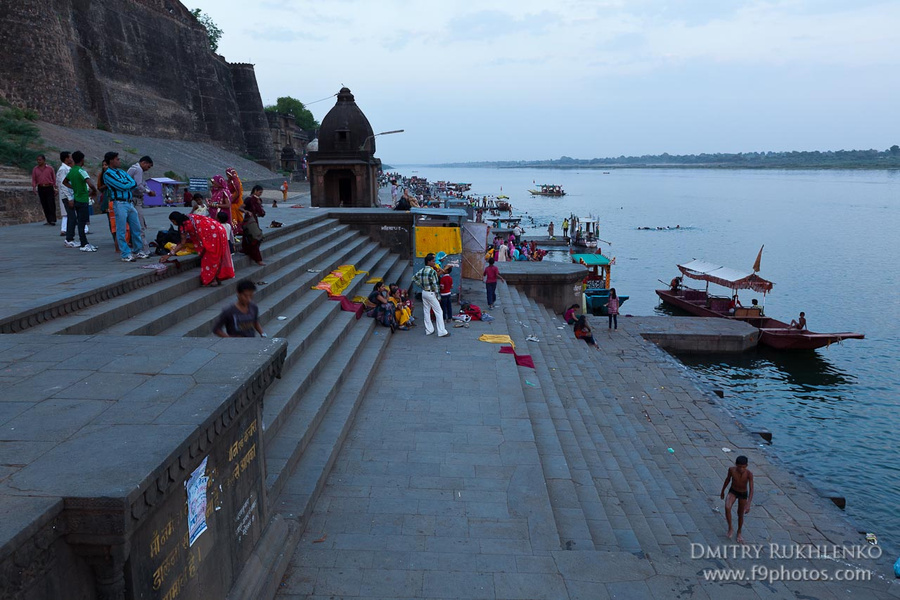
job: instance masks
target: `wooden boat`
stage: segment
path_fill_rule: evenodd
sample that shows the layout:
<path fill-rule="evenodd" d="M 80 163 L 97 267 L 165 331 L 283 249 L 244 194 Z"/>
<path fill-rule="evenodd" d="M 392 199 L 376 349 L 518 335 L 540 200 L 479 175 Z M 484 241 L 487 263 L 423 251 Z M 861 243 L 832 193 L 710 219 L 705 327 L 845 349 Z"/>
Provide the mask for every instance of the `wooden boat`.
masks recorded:
<path fill-rule="evenodd" d="M 538 186 L 540 189 L 529 189 L 528 192 L 534 196 L 540 196 L 561 197 L 566 195 L 566 193 L 560 185 L 547 185 L 543 184 Z"/>
<path fill-rule="evenodd" d="M 572 254 L 573 262 L 586 266 L 589 271 L 582 283 L 582 312 L 597 315 L 608 316 L 607 306 L 609 299 L 611 276 L 611 267 L 615 262 L 602 254 Z M 620 308 L 628 300 L 630 296 L 618 294 Z"/>
<path fill-rule="evenodd" d="M 690 278 L 705 281 L 707 285 L 705 290 L 694 289 L 680 285 L 671 286 L 667 289 L 655 291 L 663 302 L 697 316 L 735 319 L 749 323 L 760 330 L 759 343 L 777 350 L 812 350 L 848 339 L 864 339 L 864 334 L 848 332 L 821 333 L 798 329 L 782 321 L 765 316 L 762 306 L 736 307 L 732 310 L 731 297 L 738 289 L 748 289 L 765 294 L 771 291 L 774 284 L 751 272 L 745 272 L 700 260 L 696 260 L 677 266 L 682 274 Z M 710 282 L 730 289 L 733 293 L 728 296 L 710 295 L 708 288 Z M 677 283 L 678 277 L 672 283 Z"/>

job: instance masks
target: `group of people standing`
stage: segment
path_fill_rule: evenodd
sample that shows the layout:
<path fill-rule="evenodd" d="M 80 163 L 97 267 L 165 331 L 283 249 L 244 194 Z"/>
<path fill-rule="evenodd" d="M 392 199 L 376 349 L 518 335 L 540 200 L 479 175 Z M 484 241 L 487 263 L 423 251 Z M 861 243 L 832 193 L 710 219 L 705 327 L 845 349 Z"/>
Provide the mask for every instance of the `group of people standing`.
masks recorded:
<path fill-rule="evenodd" d="M 147 229 L 142 210 L 144 196 L 156 195 L 144 184 L 143 174 L 154 165 L 150 156 L 144 156 L 126 171 L 121 168 L 121 159 L 117 152 L 106 152 L 97 177 L 92 177 L 85 167 L 85 154 L 80 151 L 62 151 L 59 156 L 61 165 L 57 171 L 47 164 L 45 155 L 38 156 L 32 175 L 33 191 L 38 195 L 47 225 L 56 226 L 56 202 L 59 202 L 62 224 L 61 236 L 65 237 L 64 247 L 78 248 L 83 252 L 96 252 L 98 248 L 87 241 L 92 206 L 107 216 L 114 244 L 123 261 L 128 262 L 151 257 L 144 233 Z M 76 230 L 80 241 L 74 241 Z"/>
<path fill-rule="evenodd" d="M 88 241 L 89 225 L 92 211 L 106 215 L 114 246 L 124 263 L 151 258 L 149 233 L 143 210 L 143 198 L 157 195 L 146 184 L 144 176 L 153 166 L 152 157 L 144 156 L 126 170 L 122 168 L 121 158 L 117 152 L 106 152 L 97 176 L 91 175 L 85 166 L 85 153 L 62 151 L 60 155 L 60 168 L 56 170 L 48 164 L 44 155 L 40 155 L 32 172 L 32 186 L 40 201 L 47 225 L 55 226 L 57 222 L 56 202 L 59 201 L 65 248 L 79 248 L 84 252 L 95 252 L 99 249 Z M 264 265 L 260 249 L 263 233 L 259 219 L 266 214 L 262 204 L 263 187 L 257 185 L 245 200 L 241 181 L 234 168 L 228 168 L 225 177 L 215 176 L 212 180 L 212 197 L 208 203 L 199 193 L 192 196 L 192 213 L 171 212 L 169 219 L 180 235 L 180 241 L 166 253 L 158 248 L 163 255 L 160 262 L 166 262 L 191 242 L 201 258 L 201 284 L 214 285 L 235 275 L 231 256 L 235 235 L 240 235 L 243 252 L 259 265 Z"/>
<path fill-rule="evenodd" d="M 522 239 L 522 230 L 519 226 L 510 233 L 505 240 L 500 235 L 495 235 L 492 244 L 487 250 L 485 257 L 487 259 L 492 259 L 496 262 L 525 261 L 542 261 L 547 252 L 538 248 L 535 241 L 527 242 Z"/>

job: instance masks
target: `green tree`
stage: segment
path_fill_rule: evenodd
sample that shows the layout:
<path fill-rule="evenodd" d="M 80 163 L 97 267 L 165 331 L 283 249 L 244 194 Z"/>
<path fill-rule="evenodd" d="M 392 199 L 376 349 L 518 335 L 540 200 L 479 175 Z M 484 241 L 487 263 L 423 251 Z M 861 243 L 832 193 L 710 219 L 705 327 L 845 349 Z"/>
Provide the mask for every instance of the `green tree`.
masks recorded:
<path fill-rule="evenodd" d="M 266 112 L 274 112 L 288 114 L 294 116 L 297 124 L 301 129 L 308 130 L 313 130 L 318 129 L 320 125 L 311 112 L 306 108 L 302 102 L 294 98 L 289 97 L 279 97 L 275 105 L 270 105 L 265 107 Z"/>
<path fill-rule="evenodd" d="M 212 19 L 208 14 L 202 12 L 200 8 L 192 9 L 191 13 L 206 30 L 211 51 L 217 52 L 220 40 L 224 32 Z"/>
<path fill-rule="evenodd" d="M 892 145 L 889 149 L 889 151 L 892 156 L 896 156 L 900 155 L 900 146 L 896 145 Z"/>

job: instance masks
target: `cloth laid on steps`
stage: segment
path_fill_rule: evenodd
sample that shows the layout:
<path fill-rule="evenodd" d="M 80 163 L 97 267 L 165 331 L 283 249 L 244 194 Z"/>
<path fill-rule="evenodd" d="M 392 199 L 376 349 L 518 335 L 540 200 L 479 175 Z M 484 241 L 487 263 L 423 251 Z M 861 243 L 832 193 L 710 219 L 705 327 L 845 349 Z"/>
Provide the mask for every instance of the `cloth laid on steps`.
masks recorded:
<path fill-rule="evenodd" d="M 481 335 L 477 340 L 490 343 L 504 344 L 508 344 L 514 348 L 514 343 L 511 338 L 507 335 L 493 334 L 485 334 L 487 333 Z"/>
<path fill-rule="evenodd" d="M 320 289 L 326 291 L 331 296 L 340 296 L 358 274 L 368 274 L 368 271 L 357 271 L 354 265 L 341 265 L 327 276 L 318 284 L 311 289 Z"/>
<path fill-rule="evenodd" d="M 383 281 L 383 277 L 373 277 L 371 278 L 364 283 L 368 284 L 373 284 L 378 283 Z"/>
<path fill-rule="evenodd" d="M 513 354 L 515 361 L 518 366 L 522 366 L 534 369 L 536 368 L 532 358 L 530 355 L 521 355 L 517 354 L 512 346 L 502 346 L 499 352 L 505 354 Z"/>
<path fill-rule="evenodd" d="M 340 301 L 342 311 L 355 313 L 356 319 L 359 320 L 366 310 L 364 304 L 355 302 L 350 300 L 345 296 L 341 295 L 333 296 L 329 295 L 329 300 Z"/>

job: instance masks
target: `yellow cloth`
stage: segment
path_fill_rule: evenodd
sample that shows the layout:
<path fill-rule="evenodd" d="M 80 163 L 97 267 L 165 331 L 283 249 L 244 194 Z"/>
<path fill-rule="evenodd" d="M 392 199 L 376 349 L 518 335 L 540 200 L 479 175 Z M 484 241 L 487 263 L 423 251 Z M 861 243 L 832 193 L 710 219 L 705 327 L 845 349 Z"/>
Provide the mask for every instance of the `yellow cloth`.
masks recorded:
<path fill-rule="evenodd" d="M 354 265 L 341 265 L 327 276 L 318 284 L 311 289 L 320 289 L 327 292 L 331 296 L 341 295 L 346 289 L 357 275 L 362 274 L 368 274 L 368 271 L 357 271 Z"/>
<path fill-rule="evenodd" d="M 500 344 L 508 344 L 515 348 L 514 343 L 511 338 L 507 335 L 491 334 L 483 334 L 477 339 L 484 342 Z"/>
<path fill-rule="evenodd" d="M 176 253 L 176 256 L 183 256 L 197 253 L 194 246 L 190 241 L 183 246 L 183 249 Z M 169 241 L 164 247 L 169 250 L 173 249 L 177 245 Z"/>
<path fill-rule="evenodd" d="M 462 250 L 462 245 L 459 227 L 425 227 L 417 226 L 415 229 L 415 244 L 417 257 L 423 257 L 430 253 L 436 254 L 440 252 L 444 252 L 449 255 L 457 254 L 461 254 Z"/>
<path fill-rule="evenodd" d="M 367 301 L 367 297 L 361 296 L 357 295 L 359 296 L 355 296 L 352 300 L 352 302 L 357 303 L 363 304 Z"/>
<path fill-rule="evenodd" d="M 396 299 L 392 297 L 390 300 L 395 306 L 395 316 L 400 326 L 405 326 L 410 320 L 412 316 L 412 311 L 409 307 L 405 306 L 401 307 Z"/>
<path fill-rule="evenodd" d="M 371 278 L 364 283 L 368 284 L 373 284 L 378 283 L 383 281 L 383 277 L 373 277 Z"/>

